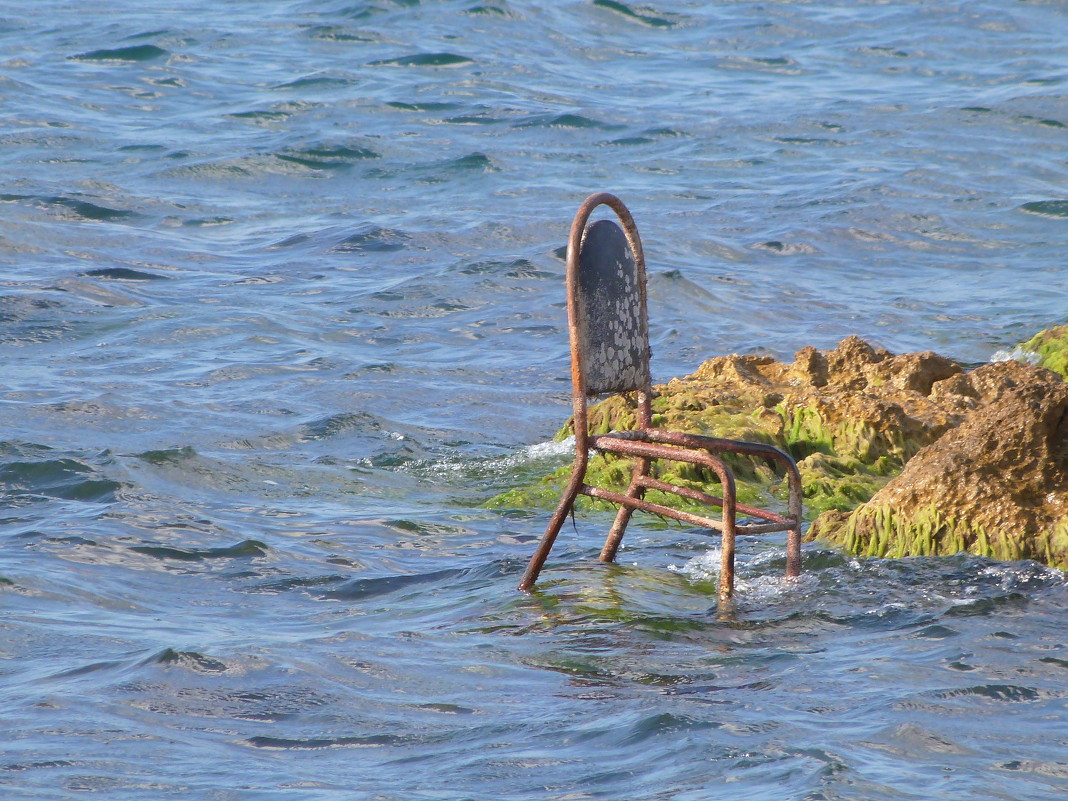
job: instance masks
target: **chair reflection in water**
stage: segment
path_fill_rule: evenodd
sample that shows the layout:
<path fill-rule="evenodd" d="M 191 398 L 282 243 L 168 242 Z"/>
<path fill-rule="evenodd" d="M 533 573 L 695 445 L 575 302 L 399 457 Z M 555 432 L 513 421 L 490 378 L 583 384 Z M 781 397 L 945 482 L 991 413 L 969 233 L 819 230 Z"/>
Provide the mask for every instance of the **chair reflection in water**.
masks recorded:
<path fill-rule="evenodd" d="M 616 196 L 603 192 L 586 198 L 575 216 L 568 241 L 566 279 L 570 339 L 576 457 L 571 478 L 519 585 L 521 591 L 533 587 L 560 529 L 580 494 L 620 505 L 599 557 L 602 562 L 613 562 L 633 510 L 641 510 L 721 533 L 722 557 L 718 596 L 725 601 L 734 593 L 735 535 L 787 531 L 786 576 L 798 576 L 800 569 L 801 486 L 796 464 L 785 452 L 767 444 L 736 441 L 652 428 L 645 261 L 638 231 L 626 206 Z M 732 470 L 720 455 L 726 453 L 757 457 L 778 463 L 786 473 L 789 490 L 787 515 L 738 504 Z M 588 433 L 587 399 L 601 394 L 636 392 L 637 429 L 594 436 Z M 621 493 L 584 483 L 592 451 L 635 458 L 628 489 Z M 694 464 L 718 476 L 721 497 L 663 481 L 650 474 L 656 459 Z M 722 510 L 718 518 L 681 511 L 643 499 L 650 488 Z M 587 224 L 593 211 L 602 204 L 613 209 L 623 228 L 608 218 Z M 739 512 L 753 522 L 738 523 Z"/>

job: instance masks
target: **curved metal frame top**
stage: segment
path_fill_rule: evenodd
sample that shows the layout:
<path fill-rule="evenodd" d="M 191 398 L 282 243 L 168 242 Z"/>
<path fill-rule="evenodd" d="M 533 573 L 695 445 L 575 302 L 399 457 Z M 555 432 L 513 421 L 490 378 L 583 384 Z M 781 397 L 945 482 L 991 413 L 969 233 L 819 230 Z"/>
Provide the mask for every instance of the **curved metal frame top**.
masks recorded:
<path fill-rule="evenodd" d="M 571 226 L 567 248 L 566 280 L 574 412 L 575 416 L 576 449 L 584 449 L 586 445 L 586 405 L 587 391 L 583 359 L 582 336 L 579 324 L 581 312 L 579 297 L 579 277 L 581 249 L 587 225 L 594 210 L 604 204 L 613 210 L 621 223 L 636 266 L 638 280 L 640 312 L 643 323 L 647 330 L 648 320 L 646 282 L 646 268 L 643 248 L 637 228 L 630 211 L 618 197 L 609 193 L 603 192 L 589 196 L 579 207 Z M 648 393 L 650 388 L 648 380 L 641 391 Z"/>

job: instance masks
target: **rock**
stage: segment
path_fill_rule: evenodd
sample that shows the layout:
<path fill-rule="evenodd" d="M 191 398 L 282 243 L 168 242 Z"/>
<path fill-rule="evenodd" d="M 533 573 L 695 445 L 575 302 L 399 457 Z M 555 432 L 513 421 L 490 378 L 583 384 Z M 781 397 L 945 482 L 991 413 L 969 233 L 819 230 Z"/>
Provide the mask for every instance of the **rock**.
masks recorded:
<path fill-rule="evenodd" d="M 958 364 L 932 353 L 895 355 L 850 336 L 832 350 L 801 349 L 792 363 L 782 363 L 763 355 L 732 355 L 708 359 L 693 374 L 654 388 L 654 425 L 710 436 L 771 443 L 794 455 L 801 469 L 807 514 L 813 516 L 827 509 L 850 510 L 873 495 L 914 453 L 957 425 L 977 401 L 942 386 L 964 371 Z M 784 492 L 763 462 L 736 458 L 730 460 L 738 478 L 740 498 L 766 504 Z M 633 403 L 625 396 L 613 396 L 589 409 L 590 433 L 631 428 L 636 424 Z M 539 505 L 567 480 L 569 467 L 533 487 L 519 487 L 491 501 L 492 505 Z M 599 457 L 590 462 L 591 475 L 607 485 L 626 486 L 628 463 Z M 671 478 L 702 489 L 707 478 L 689 466 L 679 466 Z M 678 506 L 679 499 L 669 496 L 656 500 Z M 558 435 L 558 439 L 571 434 L 570 422 Z"/>
<path fill-rule="evenodd" d="M 912 390 L 926 396 L 931 394 L 935 384 L 948 380 L 962 373 L 962 368 L 954 362 L 930 351 L 920 353 L 906 354 L 881 360 L 875 365 L 865 370 L 868 383 L 889 383 L 901 389 Z"/>
<path fill-rule="evenodd" d="M 802 383 L 806 382 L 817 388 L 825 386 L 828 382 L 828 365 L 825 355 L 813 347 L 809 346 L 795 353 L 795 360 L 791 372 Z"/>
<path fill-rule="evenodd" d="M 1059 326 L 1041 332 L 1025 343 L 1022 344 L 1016 349 L 1024 354 L 1032 354 L 1036 357 L 1033 361 L 1038 365 L 1050 369 L 1068 380 L 1068 326 Z"/>
<path fill-rule="evenodd" d="M 825 354 L 828 373 L 828 384 L 848 390 L 863 389 L 869 385 L 867 369 L 891 356 L 888 352 L 874 349 L 871 345 L 855 336 L 851 336 L 844 340 L 832 351 Z"/>
<path fill-rule="evenodd" d="M 1019 362 L 1008 361 L 986 365 L 954 380 L 961 396 L 980 400 L 961 424 L 918 452 L 893 479 L 851 513 L 837 511 L 821 515 L 807 536 L 827 540 L 858 554 L 875 556 L 946 555 L 963 551 L 1005 559 L 1033 559 L 1068 570 L 1068 384 L 1050 370 Z"/>
<path fill-rule="evenodd" d="M 806 516 L 817 518 L 808 533 L 857 554 L 881 556 L 953 554 L 963 550 L 1002 559 L 1030 558 L 1068 569 L 1068 385 L 1054 372 L 1020 361 L 997 362 L 966 372 L 960 365 L 931 351 L 896 355 L 851 336 L 830 351 L 804 347 L 790 364 L 755 355 L 713 357 L 691 374 L 654 388 L 653 425 L 711 436 L 771 443 L 795 457 L 801 473 Z M 728 456 L 735 473 L 740 502 L 785 506 L 785 486 L 763 461 Z M 554 506 L 571 470 L 563 465 L 555 474 L 492 498 L 489 506 Z M 635 426 L 633 399 L 615 395 L 589 409 L 589 427 L 593 434 Z M 1068 365 L 1068 327 L 1045 332 L 1026 344 L 1047 363 Z M 598 456 L 590 461 L 591 480 L 621 490 L 629 479 L 630 463 L 622 458 Z M 709 479 L 693 466 L 659 462 L 663 479 L 704 490 Z M 650 492 L 650 500 L 686 509 L 685 499 Z M 557 435 L 560 439 L 572 433 L 570 421 Z"/>

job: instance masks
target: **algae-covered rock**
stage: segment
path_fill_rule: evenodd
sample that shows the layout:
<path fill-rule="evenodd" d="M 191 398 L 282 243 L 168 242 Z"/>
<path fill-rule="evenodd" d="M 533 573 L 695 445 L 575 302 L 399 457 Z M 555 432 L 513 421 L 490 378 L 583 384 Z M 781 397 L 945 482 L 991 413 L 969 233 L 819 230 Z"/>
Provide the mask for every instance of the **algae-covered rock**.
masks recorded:
<path fill-rule="evenodd" d="M 850 510 L 869 498 L 904 466 L 909 457 L 959 423 L 979 401 L 970 384 L 960 384 L 961 366 L 932 352 L 894 355 L 851 336 L 832 350 L 820 351 L 810 347 L 797 352 L 793 363 L 783 363 L 766 356 L 732 355 L 709 359 L 692 374 L 655 387 L 653 425 L 715 437 L 763 442 L 779 446 L 799 461 L 807 517 L 829 509 Z M 769 503 L 786 491 L 764 461 L 733 458 L 741 502 Z M 553 504 L 571 472 L 565 467 L 534 485 L 515 489 L 490 501 L 492 506 L 543 506 Z M 635 404 L 625 396 L 613 396 L 589 409 L 589 430 L 595 434 L 635 427 Z M 625 488 L 631 464 L 626 459 L 598 457 L 590 462 L 590 478 L 603 486 Z M 660 469 L 673 469 L 670 478 L 700 489 L 709 479 L 693 466 L 660 463 Z M 671 495 L 654 500 L 677 507 L 688 503 Z M 557 437 L 572 433 L 570 421 Z"/>
<path fill-rule="evenodd" d="M 654 387 L 654 426 L 719 437 L 765 442 L 786 450 L 799 462 L 807 518 L 818 517 L 806 537 L 823 539 L 862 556 L 949 555 L 962 551 L 1004 559 L 1030 558 L 1068 570 L 1068 383 L 1068 325 L 1040 333 L 1010 354 L 1027 360 L 995 362 L 968 372 L 953 361 L 931 352 L 894 355 L 852 336 L 825 352 L 810 347 L 799 350 L 790 364 L 764 356 L 724 356 L 707 360 L 691 375 Z M 786 490 L 767 464 L 733 458 L 741 502 L 773 503 Z M 533 485 L 512 490 L 490 502 L 497 506 L 554 506 L 571 470 L 566 465 Z M 616 395 L 589 409 L 591 433 L 630 428 L 635 424 L 634 404 L 625 397 Z M 627 483 L 631 464 L 626 459 L 598 457 L 591 461 L 589 474 L 596 483 L 622 489 Z M 677 466 L 670 479 L 699 489 L 709 480 L 691 465 Z M 654 499 L 677 508 L 687 503 L 671 495 Z M 570 422 L 558 436 L 571 434 Z"/>
<path fill-rule="evenodd" d="M 1019 346 L 1019 350 L 1037 356 L 1037 364 L 1055 372 L 1064 378 L 1068 378 L 1068 326 L 1059 326 L 1038 333 L 1033 338 Z"/>
<path fill-rule="evenodd" d="M 876 556 L 946 555 L 963 551 L 1010 560 L 1030 558 L 1068 570 L 1068 385 L 1051 371 L 1015 360 L 981 366 L 958 381 L 958 393 L 974 400 L 974 407 L 960 425 L 914 455 L 900 474 L 852 512 L 827 512 L 811 527 L 808 537 L 827 540 L 857 554 Z"/>

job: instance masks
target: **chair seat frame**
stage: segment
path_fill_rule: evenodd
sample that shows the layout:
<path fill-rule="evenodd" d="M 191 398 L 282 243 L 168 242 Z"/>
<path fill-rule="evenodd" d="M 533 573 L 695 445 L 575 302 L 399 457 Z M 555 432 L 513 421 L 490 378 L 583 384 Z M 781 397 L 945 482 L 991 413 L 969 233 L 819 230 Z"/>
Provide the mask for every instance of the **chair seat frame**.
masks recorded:
<path fill-rule="evenodd" d="M 613 562 L 633 511 L 639 510 L 721 533 L 720 600 L 733 597 L 736 536 L 786 531 L 786 576 L 797 577 L 802 566 L 800 549 L 802 510 L 801 480 L 795 461 L 781 449 L 762 443 L 731 440 L 655 428 L 651 424 L 652 391 L 648 363 L 647 305 L 644 255 L 637 229 L 629 210 L 614 194 L 600 193 L 589 196 L 580 207 L 572 223 L 567 248 L 567 287 L 576 457 L 569 482 L 518 587 L 529 591 L 536 581 L 563 524 L 580 494 L 616 504 L 620 507 L 598 558 L 603 562 Z M 587 387 L 589 353 L 583 321 L 589 312 L 580 284 L 584 240 L 591 213 L 602 204 L 609 207 L 620 220 L 636 273 L 637 310 L 644 339 L 644 363 L 638 369 L 639 380 L 623 389 L 637 393 L 637 429 L 598 435 L 588 434 L 588 396 L 601 394 L 601 386 Z M 732 454 L 760 458 L 776 463 L 785 473 L 789 492 L 787 515 L 737 503 L 734 472 L 719 454 Z M 629 486 L 621 493 L 585 483 L 587 469 L 593 451 L 635 458 Z M 714 473 L 720 483 L 720 497 L 652 477 L 652 463 L 660 459 L 696 465 Z M 645 490 L 656 490 L 721 509 L 719 518 L 700 515 L 645 500 Z M 738 523 L 738 514 L 760 522 Z"/>

